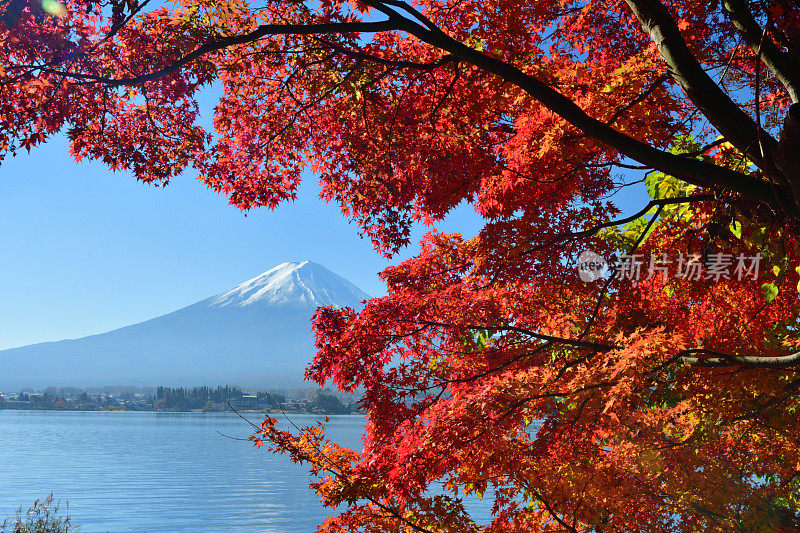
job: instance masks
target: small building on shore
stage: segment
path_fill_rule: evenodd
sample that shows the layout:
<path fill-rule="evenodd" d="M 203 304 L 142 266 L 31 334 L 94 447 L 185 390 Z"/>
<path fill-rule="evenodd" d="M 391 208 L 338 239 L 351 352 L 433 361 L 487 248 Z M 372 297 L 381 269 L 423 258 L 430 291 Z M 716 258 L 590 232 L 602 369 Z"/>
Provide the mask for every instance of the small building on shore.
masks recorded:
<path fill-rule="evenodd" d="M 237 411 L 254 410 L 260 409 L 264 407 L 259 404 L 257 395 L 243 395 L 240 397 L 234 398 L 230 400 L 230 406 Z"/>

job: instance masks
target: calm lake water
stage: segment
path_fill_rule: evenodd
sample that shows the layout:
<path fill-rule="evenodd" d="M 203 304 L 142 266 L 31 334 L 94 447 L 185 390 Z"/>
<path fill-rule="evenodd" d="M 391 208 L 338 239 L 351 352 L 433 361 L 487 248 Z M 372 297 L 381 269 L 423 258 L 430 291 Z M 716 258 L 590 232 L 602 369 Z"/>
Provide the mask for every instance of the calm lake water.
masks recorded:
<path fill-rule="evenodd" d="M 234 414 L 113 412 L 16 411 L 0 410 L 0 522 L 22 505 L 26 507 L 53 491 L 55 498 L 69 501 L 69 513 L 84 533 L 223 531 L 232 532 L 312 532 L 330 513 L 308 487 L 307 467 L 292 464 L 287 456 L 273 455 L 250 444 L 220 436 L 248 437 L 251 428 Z M 339 443 L 360 449 L 364 418 L 360 416 L 335 416 L 328 425 L 329 435 Z M 313 424 L 317 417 L 306 415 L 289 415 L 298 426 Z M 258 415 L 250 415 L 256 424 L 263 418 Z"/>
<path fill-rule="evenodd" d="M 22 505 L 27 509 L 35 500 L 53 493 L 56 499 L 69 502 L 69 513 L 83 533 L 228 532 L 252 532 L 311 533 L 333 510 L 323 508 L 315 494 L 308 488 L 309 478 L 306 467 L 292 464 L 287 456 L 273 455 L 244 442 L 224 437 L 248 437 L 252 428 L 234 414 L 119 412 L 15 411 L 0 409 L 0 523 Z M 360 416 L 331 416 L 327 434 L 338 443 L 360 450 L 364 419 Z M 487 499 L 469 503 L 473 518 L 485 523 L 489 515 Z M 288 415 L 297 426 L 313 425 L 318 418 L 311 415 Z M 258 424 L 263 418 L 255 413 L 249 418 Z"/>

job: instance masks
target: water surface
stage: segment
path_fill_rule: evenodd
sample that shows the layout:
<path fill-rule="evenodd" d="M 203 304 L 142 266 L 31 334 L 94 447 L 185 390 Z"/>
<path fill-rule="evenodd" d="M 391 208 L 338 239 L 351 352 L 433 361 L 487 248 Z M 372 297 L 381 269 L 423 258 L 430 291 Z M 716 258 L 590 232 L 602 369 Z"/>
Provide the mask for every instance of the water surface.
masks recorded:
<path fill-rule="evenodd" d="M 22 505 L 26 508 L 35 500 L 53 492 L 56 498 L 69 501 L 69 513 L 84 533 L 224 531 L 231 532 L 309 532 L 334 511 L 324 508 L 308 486 L 309 478 L 306 467 L 292 464 L 288 457 L 256 449 L 250 443 L 225 438 L 219 433 L 240 438 L 251 435 L 251 428 L 234 414 L 117 412 L 14 411 L 0 410 L 0 522 Z M 338 443 L 359 449 L 365 419 L 361 416 L 332 416 L 327 426 L 329 434 Z M 310 415 L 289 415 L 298 426 L 313 424 L 317 418 Z M 263 419 L 258 415 L 249 415 L 256 423 Z"/>
<path fill-rule="evenodd" d="M 75 412 L 63 411 L 22 411 L 0 410 L 0 523 L 21 506 L 27 507 L 52 492 L 56 499 L 69 502 L 69 514 L 83 533 L 229 532 L 234 533 L 309 533 L 336 510 L 324 508 L 309 486 L 308 467 L 292 464 L 287 455 L 274 455 L 249 443 L 224 437 L 247 438 L 253 429 L 234 413 Z M 336 443 L 360 450 L 365 417 L 359 416 L 332 416 L 326 425 L 328 436 Z M 489 522 L 489 497 L 480 502 L 473 497 L 466 506 L 479 523 Z M 296 426 L 312 425 L 320 418 L 312 415 L 287 415 Z M 277 415 L 281 428 L 292 427 L 282 415 Z M 259 414 L 245 415 L 258 424 L 263 418 Z"/>

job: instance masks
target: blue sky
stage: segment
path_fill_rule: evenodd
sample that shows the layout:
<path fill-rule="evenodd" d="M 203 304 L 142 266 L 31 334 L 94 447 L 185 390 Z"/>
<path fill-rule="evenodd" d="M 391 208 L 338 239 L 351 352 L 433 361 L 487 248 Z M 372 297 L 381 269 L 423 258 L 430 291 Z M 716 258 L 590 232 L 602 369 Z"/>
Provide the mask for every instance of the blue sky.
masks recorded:
<path fill-rule="evenodd" d="M 113 173 L 97 162 L 76 163 L 69 154 L 65 138 L 55 137 L 45 145 L 1 162 L 0 178 L 0 349 L 103 332 L 167 313 L 231 287 L 284 261 L 309 259 L 328 267 L 372 295 L 385 294 L 376 273 L 397 260 L 387 261 L 374 252 L 368 240 L 358 238 L 357 229 L 341 216 L 336 206 L 318 200 L 315 180 L 306 179 L 297 202 L 282 205 L 277 211 L 253 210 L 247 216 L 227 203 L 227 199 L 206 189 L 191 172 L 162 189 L 141 184 L 127 173 Z M 470 236 L 478 230 L 478 219 L 468 206 L 458 210 L 439 227 L 445 231 L 460 231 Z M 417 247 L 413 246 L 399 258 L 406 257 Z"/>

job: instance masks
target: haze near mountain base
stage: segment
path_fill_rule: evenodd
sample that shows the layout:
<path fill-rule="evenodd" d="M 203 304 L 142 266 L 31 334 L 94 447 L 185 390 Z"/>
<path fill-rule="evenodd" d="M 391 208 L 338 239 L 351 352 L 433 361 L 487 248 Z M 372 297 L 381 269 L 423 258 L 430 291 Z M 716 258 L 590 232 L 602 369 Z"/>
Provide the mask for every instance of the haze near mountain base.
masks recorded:
<path fill-rule="evenodd" d="M 304 261 L 283 263 L 227 291 L 171 313 L 140 323 L 89 337 L 37 344 L 0 351 L 0 389 L 11 390 L 22 387 L 38 387 L 50 385 L 97 386 L 115 384 L 138 385 L 188 385 L 233 383 L 245 386 L 287 387 L 301 385 L 304 370 L 315 352 L 310 319 L 319 306 L 358 307 L 369 296 L 347 280 L 316 263 Z"/>

